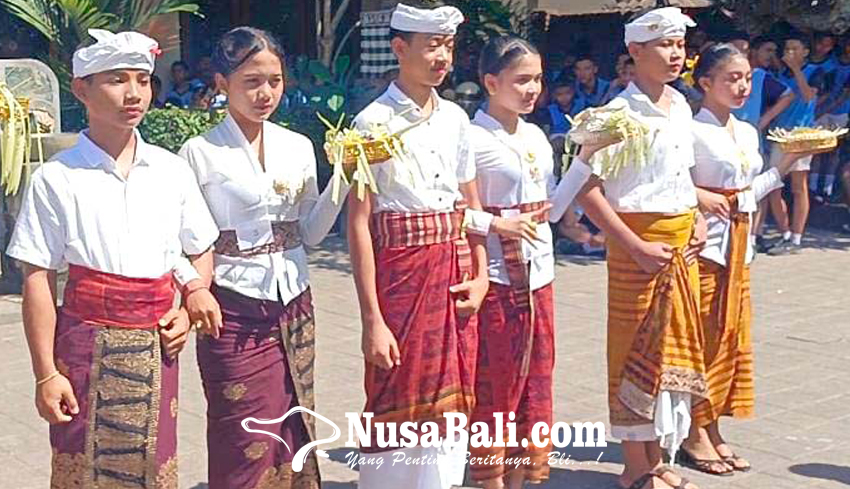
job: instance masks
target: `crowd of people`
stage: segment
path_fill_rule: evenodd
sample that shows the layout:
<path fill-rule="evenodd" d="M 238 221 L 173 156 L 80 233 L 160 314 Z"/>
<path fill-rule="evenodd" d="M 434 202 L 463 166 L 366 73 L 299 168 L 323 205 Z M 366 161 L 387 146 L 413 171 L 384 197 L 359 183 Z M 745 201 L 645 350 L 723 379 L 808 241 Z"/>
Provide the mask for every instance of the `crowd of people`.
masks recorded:
<path fill-rule="evenodd" d="M 810 35 L 792 31 L 782 35 L 749 36 L 746 32 L 732 30 L 712 38 L 703 31 L 695 30 L 686 39 L 687 61 L 685 71 L 671 85 L 684 94 L 695 111 L 700 107 L 701 94 L 694 86 L 692 70 L 702 51 L 719 43 L 732 43 L 747 57 L 753 69 L 752 95 L 743 107 L 735 111 L 736 117 L 755 126 L 761 134 L 762 153 L 767 159 L 779 157 L 778 147 L 766 139 L 768 131 L 777 128 L 812 127 L 847 128 L 850 109 L 850 36 L 838 36 L 824 31 Z M 756 213 L 755 238 L 758 252 L 774 255 L 793 253 L 800 249 L 812 202 L 819 204 L 842 202 L 850 204 L 850 169 L 847 144 L 842 144 L 835 151 L 815 156 L 811 162 L 802 161 L 790 175 L 787 187 L 793 202 L 790 211 L 781 191 L 773 192 Z M 524 118 L 544 130 L 555 148 L 557 161 L 562 154 L 573 157 L 577 148 L 571 150 L 567 134 L 571 127 L 571 119 L 587 108 L 603 106 L 616 97 L 634 78 L 634 61 L 625 50 L 612 61 L 616 77 L 609 81 L 599 76 L 600 68 L 609 68 L 588 53 L 561 53 L 562 63 L 551 63 L 545 74 L 546 83 L 533 112 Z M 598 254 L 605 238 L 585 216 L 580 206 L 576 205 L 571 211 L 579 228 L 562 221 L 556 249 L 567 254 Z M 483 96 L 459 101 L 451 87 L 443 94 L 461 103 L 472 115 L 483 102 Z M 763 238 L 767 215 L 772 217 L 781 239 L 772 241 Z M 839 223 L 841 232 L 850 234 L 850 213 L 843 223 Z"/>
<path fill-rule="evenodd" d="M 320 488 L 316 451 L 296 460 L 295 454 L 317 441 L 313 416 L 315 371 L 315 318 L 305 245 L 317 245 L 329 231 L 347 198 L 349 252 L 361 318 L 366 418 L 373 424 L 398 423 L 405 444 L 377 427 L 361 447 L 360 485 L 362 489 L 447 488 L 462 484 L 467 447 L 461 438 L 430 447 L 413 435 L 447 433 L 446 413 L 465 414 L 492 443 L 469 444 L 471 477 L 488 489 L 516 489 L 548 479 L 553 443 L 504 445 L 498 434 L 515 430 L 517 440 L 532 440 L 536 424 L 552 425 L 555 363 L 554 228 L 596 250 L 605 245 L 607 264 L 607 380 L 610 435 L 621 441 L 623 470 L 615 483 L 623 489 L 699 489 L 668 461 L 726 478 L 752 469 L 721 434 L 720 417 L 751 418 L 755 408 L 750 280 L 758 204 L 766 198 L 782 209 L 780 190 L 788 173 L 796 193 L 785 249 L 799 244 L 800 188 L 806 189 L 811 155 L 768 150 L 762 139 L 766 127 L 814 124 L 828 44 L 819 36 L 810 64 L 805 40 L 793 35 L 784 40 L 783 71 L 771 75 L 771 43 L 754 42 L 749 56 L 741 41 L 703 46 L 686 80 L 680 76 L 687 63 L 686 32 L 695 23 L 674 6 L 642 12 L 626 24 L 620 75 L 612 83 L 599 79 L 594 60 L 581 56 L 550 85 L 553 102 L 540 102 L 546 82 L 541 54 L 531 42 L 512 36 L 493 37 L 478 55 L 478 76 L 487 101 L 470 116 L 437 91 L 451 72 L 457 27 L 464 19 L 458 8 L 397 5 L 391 19 L 391 47 L 400 64 L 396 77 L 355 117 L 356 128 L 394 148 L 388 156 L 376 151 L 353 173 L 337 160 L 339 180 L 318 191 L 315 149 L 307 137 L 268 121 L 284 100 L 286 81 L 284 50 L 268 32 L 240 26 L 223 35 L 210 60 L 210 74 L 228 102 L 224 121 L 185 143 L 177 156 L 145 142 L 136 130 L 151 102 L 157 41 L 139 33 L 90 30 L 96 42 L 74 53 L 72 91 L 86 107 L 90 124 L 76 144 L 33 172 L 7 253 L 24 265 L 23 319 L 34 370 L 38 413 L 49 422 L 53 462 L 51 487 L 177 487 L 178 356 L 192 330 L 198 332 L 197 355 L 206 401 L 209 488 Z M 585 143 L 562 173 L 553 143 L 571 110 L 601 105 L 625 111 L 647 128 L 645 154 L 611 166 L 631 141 Z M 187 101 L 194 82 L 178 64 L 169 99 Z M 70 267 L 62 305 L 57 310 L 57 271 Z M 399 451 L 405 458 L 433 460 L 437 463 L 392 464 Z M 842 122 L 837 99 L 829 103 L 830 120 Z M 829 155 L 818 162 L 824 177 L 833 161 Z M 250 420 L 264 420 L 263 430 L 247 429 Z M 537 125 L 530 120 L 541 113 L 552 124 Z"/>

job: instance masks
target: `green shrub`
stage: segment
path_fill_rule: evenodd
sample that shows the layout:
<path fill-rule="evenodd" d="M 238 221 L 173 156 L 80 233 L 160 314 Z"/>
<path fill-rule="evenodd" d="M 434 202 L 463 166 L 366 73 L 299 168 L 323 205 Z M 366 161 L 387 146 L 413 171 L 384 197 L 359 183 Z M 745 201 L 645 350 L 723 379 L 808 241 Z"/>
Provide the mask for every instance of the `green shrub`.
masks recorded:
<path fill-rule="evenodd" d="M 140 125 L 139 130 L 146 142 L 162 147 L 176 153 L 188 139 L 205 133 L 225 118 L 226 111 L 216 111 L 212 112 L 169 107 L 162 109 L 153 109 L 149 111 Z"/>

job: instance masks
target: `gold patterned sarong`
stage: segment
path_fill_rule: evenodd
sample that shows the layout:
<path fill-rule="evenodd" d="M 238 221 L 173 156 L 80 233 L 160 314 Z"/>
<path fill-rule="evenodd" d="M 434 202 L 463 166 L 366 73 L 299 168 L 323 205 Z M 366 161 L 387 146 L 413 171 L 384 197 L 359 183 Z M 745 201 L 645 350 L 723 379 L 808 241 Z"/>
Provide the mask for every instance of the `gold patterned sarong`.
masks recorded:
<path fill-rule="evenodd" d="M 706 397 L 706 392 L 698 298 L 699 288 L 697 264 L 687 265 L 682 252 L 691 238 L 694 225 L 694 212 L 673 216 L 645 213 L 622 213 L 621 218 L 642 240 L 667 243 L 675 249 L 672 261 L 656 274 L 646 273 L 621 246 L 610 239 L 608 246 L 608 367 L 610 420 L 612 425 L 624 427 L 652 424 L 657 394 L 663 390 L 692 394 L 696 400 Z"/>

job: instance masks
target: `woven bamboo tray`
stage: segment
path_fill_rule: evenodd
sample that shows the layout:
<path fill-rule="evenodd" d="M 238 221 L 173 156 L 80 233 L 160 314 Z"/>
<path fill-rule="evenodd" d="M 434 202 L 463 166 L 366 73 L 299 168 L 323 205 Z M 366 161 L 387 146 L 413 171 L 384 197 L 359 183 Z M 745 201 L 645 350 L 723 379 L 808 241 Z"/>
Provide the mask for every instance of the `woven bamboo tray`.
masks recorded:
<path fill-rule="evenodd" d="M 569 137 L 575 144 L 597 146 L 605 146 L 621 142 L 624 140 L 623 136 L 616 133 L 605 131 L 597 131 L 593 132 L 581 131 L 569 132 Z"/>
<path fill-rule="evenodd" d="M 806 153 L 817 154 L 831 152 L 838 146 L 838 138 L 834 136 L 817 139 L 797 140 L 791 141 L 779 142 L 780 147 L 783 152 L 793 154 Z"/>

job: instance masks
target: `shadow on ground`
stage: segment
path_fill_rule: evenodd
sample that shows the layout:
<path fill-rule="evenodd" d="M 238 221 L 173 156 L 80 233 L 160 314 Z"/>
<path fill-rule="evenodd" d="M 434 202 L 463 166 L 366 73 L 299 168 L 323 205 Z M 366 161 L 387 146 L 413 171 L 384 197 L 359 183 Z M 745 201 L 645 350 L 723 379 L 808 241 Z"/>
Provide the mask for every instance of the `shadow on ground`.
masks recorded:
<path fill-rule="evenodd" d="M 815 479 L 819 479 L 833 481 L 841 483 L 850 486 L 850 466 L 840 466 L 832 464 L 818 463 L 809 463 L 805 464 L 800 464 L 789 467 L 789 471 L 798 475 Z"/>
<path fill-rule="evenodd" d="M 350 465 L 349 461 L 350 461 L 352 456 L 357 454 L 360 452 L 356 449 L 352 448 L 336 448 L 327 450 L 330 460 L 344 465 Z M 358 472 L 358 466 L 356 465 L 352 469 Z"/>
<path fill-rule="evenodd" d="M 319 247 L 309 249 L 310 261 L 310 266 L 328 270 L 336 271 L 347 274 L 351 274 L 351 268 L 349 260 L 349 255 L 347 241 L 339 236 L 334 234 L 323 240 Z"/>

